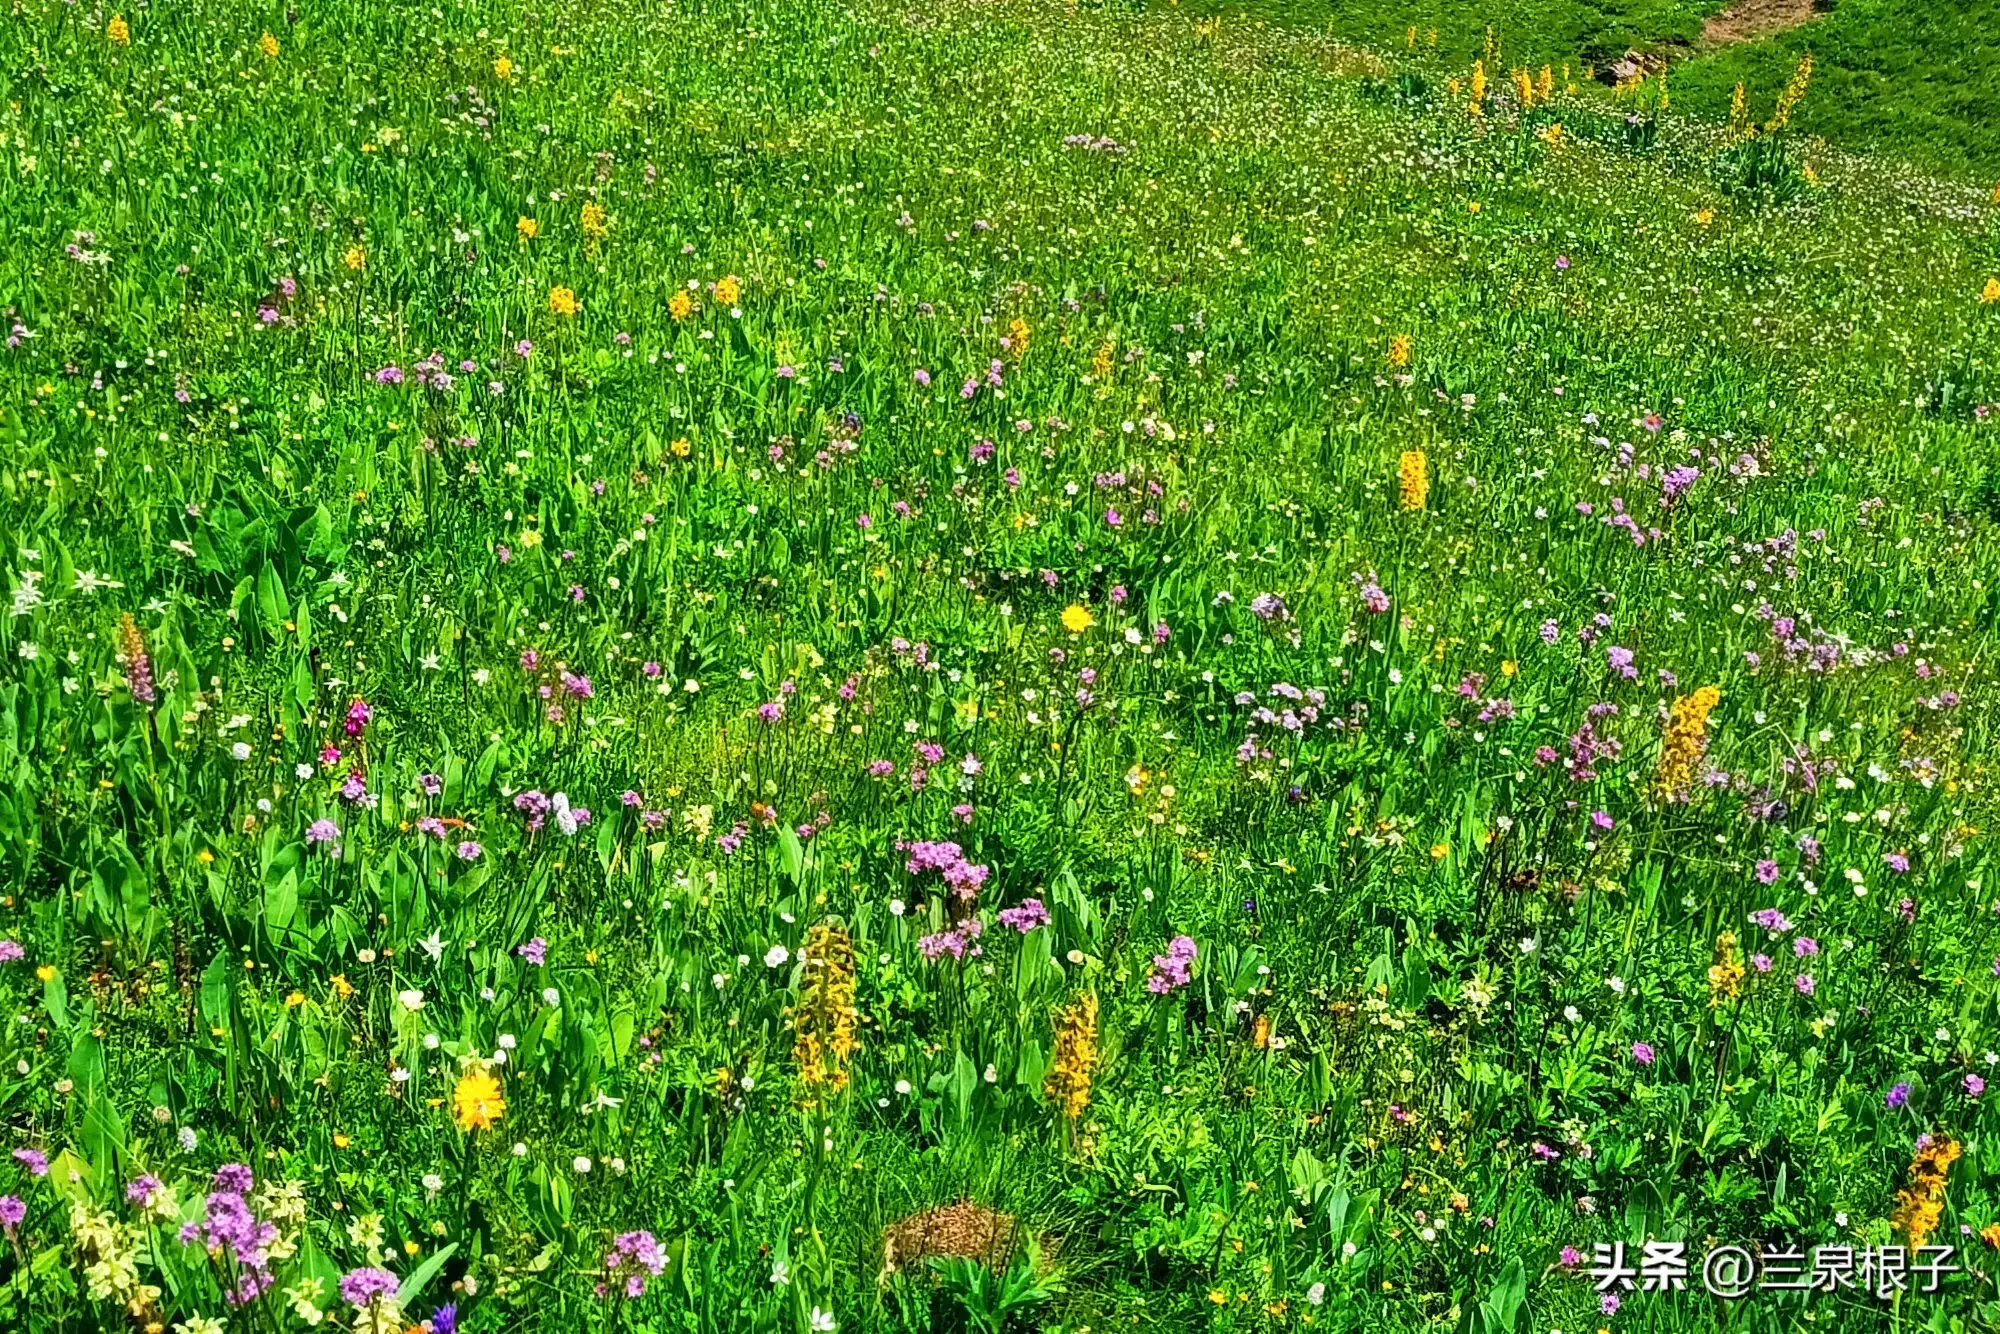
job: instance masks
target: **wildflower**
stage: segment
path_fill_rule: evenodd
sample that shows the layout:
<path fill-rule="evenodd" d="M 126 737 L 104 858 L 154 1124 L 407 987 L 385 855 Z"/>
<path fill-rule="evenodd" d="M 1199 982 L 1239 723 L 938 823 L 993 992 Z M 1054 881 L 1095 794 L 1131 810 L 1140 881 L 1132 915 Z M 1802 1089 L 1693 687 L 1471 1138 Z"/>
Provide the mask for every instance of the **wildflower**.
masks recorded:
<path fill-rule="evenodd" d="M 579 226 L 584 236 L 593 242 L 601 240 L 607 236 L 609 231 L 608 215 L 603 205 L 591 200 L 583 205 L 580 214 Z"/>
<path fill-rule="evenodd" d="M 1969 1098 L 1977 1099 L 1983 1095 L 1986 1087 L 1986 1079 L 1975 1073 L 1968 1073 L 1964 1076 L 1962 1087 Z"/>
<path fill-rule="evenodd" d="M 671 318 L 678 322 L 685 319 L 692 311 L 694 307 L 693 297 L 684 289 L 677 289 L 667 303 L 667 309 Z"/>
<path fill-rule="evenodd" d="M 157 698 L 150 658 L 144 637 L 130 613 L 121 615 L 119 627 L 119 653 L 125 670 L 128 689 L 133 699 L 141 704 L 153 705 Z"/>
<path fill-rule="evenodd" d="M 331 819 L 322 818 L 312 822 L 306 829 L 304 837 L 307 846 L 324 845 L 331 855 L 338 855 L 342 833 L 338 825 Z"/>
<path fill-rule="evenodd" d="M 858 1017 L 852 943 L 845 929 L 837 924 L 821 923 L 810 929 L 801 960 L 803 987 L 800 1003 L 792 1011 L 794 1037 L 793 1056 L 802 1090 L 824 1089 L 828 1095 L 837 1095 L 847 1088 L 849 1063 L 859 1046 L 856 1036 Z M 812 1102 L 817 1095 L 805 1092 L 801 1101 Z"/>
<path fill-rule="evenodd" d="M 1079 604 L 1071 604 L 1065 608 L 1060 617 L 1063 627 L 1071 634 L 1080 634 L 1091 628 L 1095 623 L 1094 618 L 1088 610 Z"/>
<path fill-rule="evenodd" d="M 717 302 L 726 307 L 735 307 L 740 300 L 742 292 L 742 285 L 740 280 L 731 274 L 720 279 L 714 285 L 714 294 Z"/>
<path fill-rule="evenodd" d="M 1430 486 L 1427 455 L 1420 449 L 1402 451 L 1399 460 L 1399 506 L 1404 511 L 1422 510 L 1426 505 Z"/>
<path fill-rule="evenodd" d="M 127 20 L 121 15 L 114 15 L 107 23 L 106 34 L 109 41 L 115 45 L 124 46 L 130 43 L 130 29 Z"/>
<path fill-rule="evenodd" d="M 1745 971 L 1738 954 L 1737 939 L 1733 932 L 1724 931 L 1716 938 L 1713 963 L 1707 973 L 1711 994 L 1711 1004 L 1715 1005 L 1738 995 Z"/>
<path fill-rule="evenodd" d="M 1684 798 L 1697 775 L 1697 768 L 1706 753 L 1708 717 L 1720 700 L 1720 690 L 1710 684 L 1676 700 L 1671 708 L 1656 779 L 1656 788 L 1670 800 Z"/>
<path fill-rule="evenodd" d="M 492 67 L 495 77 L 503 82 L 510 81 L 514 71 L 514 63 L 509 56 L 502 54 L 495 58 L 492 63 Z"/>
<path fill-rule="evenodd" d="M 1413 343 L 1412 336 L 1407 333 L 1400 333 L 1392 336 L 1388 350 L 1388 365 L 1394 369 L 1401 369 L 1408 366 L 1411 356 Z"/>
<path fill-rule="evenodd" d="M 1909 1166 L 1909 1185 L 1898 1191 L 1896 1206 L 1890 1216 L 1891 1227 L 1906 1235 L 1908 1247 L 1914 1252 L 1924 1246 L 1940 1221 L 1950 1167 L 1961 1157 L 1962 1149 L 1957 1140 L 1932 1141 L 1928 1135 L 1919 1138 L 1917 1150 Z"/>
<path fill-rule="evenodd" d="M 1889 1089 L 1885 1096 L 1885 1108 L 1889 1110 L 1896 1110 L 1907 1104 L 1911 1091 L 1911 1085 L 1906 1081 L 1900 1081 Z"/>
<path fill-rule="evenodd" d="M 1991 304 L 2000 303 L 2000 276 L 1989 276 L 1986 281 L 1980 293 L 1980 301 L 1985 304 Z"/>
<path fill-rule="evenodd" d="M 260 52 L 268 59 L 274 59 L 278 56 L 280 48 L 278 41 L 267 29 L 261 34 L 258 45 Z"/>
<path fill-rule="evenodd" d="M 548 308 L 551 313 L 564 318 L 574 318 L 580 310 L 580 302 L 572 289 L 558 285 L 550 289 L 547 301 Z"/>
<path fill-rule="evenodd" d="M 535 239 L 540 235 L 540 226 L 538 220 L 524 215 L 517 218 L 516 228 L 518 240 L 525 242 Z"/>
<path fill-rule="evenodd" d="M 1794 109 L 1806 93 L 1814 67 L 1814 58 L 1809 50 L 1803 55 L 1786 87 L 1780 95 L 1771 119 L 1764 127 L 1765 134 L 1778 132 L 1788 126 Z"/>
<path fill-rule="evenodd" d="M 1074 1124 L 1090 1104 L 1090 1078 L 1098 1063 L 1098 997 L 1094 991 L 1086 992 L 1056 1012 L 1056 1048 L 1042 1082 L 1042 1093 L 1061 1110 L 1065 1120 Z"/>
<path fill-rule="evenodd" d="M 369 1266 L 349 1270 L 339 1281 L 338 1287 L 342 1299 L 355 1309 L 353 1327 L 357 1334 L 398 1334 L 401 1329 L 401 1309 L 397 1298 L 400 1282 L 393 1273 L 378 1267 Z"/>
<path fill-rule="evenodd" d="M 342 264 L 351 271 L 361 271 L 366 265 L 366 251 L 360 244 L 354 244 L 349 246 L 342 256 Z"/>
<path fill-rule="evenodd" d="M 646 1290 L 646 1275 L 658 1276 L 664 1271 L 667 1259 L 666 1253 L 652 1233 L 645 1231 L 633 1231 L 620 1234 L 614 1238 L 611 1248 L 605 1253 L 603 1264 L 607 1277 L 619 1281 L 618 1288 L 627 1299 L 642 1297 Z M 605 1291 L 606 1285 L 600 1285 L 600 1292 Z"/>
<path fill-rule="evenodd" d="M 1651 1045 L 1644 1042 L 1634 1042 L 1631 1047 L 1631 1054 L 1635 1062 L 1642 1066 L 1651 1066 L 1656 1058 L 1655 1050 Z"/>
<path fill-rule="evenodd" d="M 1048 924 L 1050 920 L 1046 907 L 1039 898 L 1028 898 L 1016 907 L 1001 910 L 998 915 L 999 924 L 1016 930 L 1025 935 L 1042 925 Z"/>
<path fill-rule="evenodd" d="M 482 1131 L 490 1129 L 499 1122 L 505 1112 L 505 1102 L 499 1082 L 483 1062 L 472 1064 L 459 1078 L 452 1094 L 454 1120 L 462 1131 Z"/>
<path fill-rule="evenodd" d="M 1154 994 L 1167 994 L 1189 984 L 1191 977 L 1191 966 L 1198 954 L 1196 943 L 1187 935 L 1177 935 L 1170 943 L 1166 955 L 1154 955 L 1151 973 L 1147 980 L 1147 989 Z"/>

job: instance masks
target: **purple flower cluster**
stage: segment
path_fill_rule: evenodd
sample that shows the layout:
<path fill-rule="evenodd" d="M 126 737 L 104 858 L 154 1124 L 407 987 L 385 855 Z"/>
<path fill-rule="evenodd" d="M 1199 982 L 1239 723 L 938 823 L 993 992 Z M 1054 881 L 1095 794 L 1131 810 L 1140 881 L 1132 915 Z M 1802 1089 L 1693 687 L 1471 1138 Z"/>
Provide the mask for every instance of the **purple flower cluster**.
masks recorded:
<path fill-rule="evenodd" d="M 977 956 L 982 952 L 975 942 L 983 932 L 984 926 L 979 917 L 971 917 L 948 930 L 921 937 L 918 942 L 919 949 L 927 961 L 936 961 L 948 953 L 956 960 L 963 960 L 968 953 Z"/>
<path fill-rule="evenodd" d="M 998 914 L 999 924 L 1012 928 L 1024 935 L 1040 926 L 1049 924 L 1050 917 L 1044 904 L 1039 898 L 1028 898 L 1017 907 L 1002 909 Z"/>
<path fill-rule="evenodd" d="M 247 1197 L 255 1185 L 253 1172 L 243 1164 L 226 1164 L 216 1171 L 212 1188 L 205 1200 L 202 1220 L 183 1224 L 177 1236 L 183 1245 L 200 1244 L 208 1250 L 226 1255 L 233 1263 L 237 1278 L 236 1287 L 225 1296 L 230 1305 L 241 1305 L 255 1299 L 275 1282 L 269 1267 L 268 1246 L 279 1238 L 277 1225 L 257 1217 Z"/>
<path fill-rule="evenodd" d="M 646 1275 L 659 1276 L 665 1269 L 667 1258 L 665 1251 L 651 1232 L 640 1230 L 617 1235 L 602 1260 L 607 1276 L 614 1280 L 622 1277 L 622 1292 L 627 1299 L 636 1299 L 646 1292 Z M 600 1283 L 597 1290 L 600 1296 L 607 1294 L 608 1286 Z"/>
<path fill-rule="evenodd" d="M 975 899 L 990 873 L 990 866 L 968 862 L 959 843 L 948 841 L 898 841 L 896 849 L 907 854 L 905 870 L 914 876 L 936 871 L 959 899 L 968 901 Z"/>
<path fill-rule="evenodd" d="M 1152 971 L 1147 980 L 1147 990 L 1154 994 L 1165 995 L 1188 985 L 1191 980 L 1191 968 L 1198 954 L 1196 942 L 1186 935 L 1176 935 L 1170 943 L 1166 954 L 1153 956 Z"/>
<path fill-rule="evenodd" d="M 338 1287 L 342 1299 L 358 1309 L 367 1308 L 378 1298 L 395 1296 L 401 1283 L 391 1271 L 377 1267 L 360 1267 L 349 1271 L 339 1281 Z"/>

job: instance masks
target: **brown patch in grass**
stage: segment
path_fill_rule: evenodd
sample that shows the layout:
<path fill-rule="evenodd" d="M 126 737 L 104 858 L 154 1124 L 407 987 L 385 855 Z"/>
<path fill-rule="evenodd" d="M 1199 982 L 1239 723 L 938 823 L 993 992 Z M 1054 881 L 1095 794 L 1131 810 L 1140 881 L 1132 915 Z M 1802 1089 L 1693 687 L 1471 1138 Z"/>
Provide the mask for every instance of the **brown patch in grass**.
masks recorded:
<path fill-rule="evenodd" d="M 1737 0 L 1730 7 L 1706 19 L 1703 26 L 1704 39 L 1712 45 L 1724 45 L 1765 38 L 1805 24 L 1819 17 L 1821 12 L 1812 0 Z"/>
<path fill-rule="evenodd" d="M 1044 1260 L 1054 1257 L 1058 1242 L 1047 1235 L 1036 1236 L 1022 1226 L 1016 1217 L 964 1199 L 956 1203 L 912 1214 L 889 1225 L 883 1232 L 883 1276 L 893 1273 L 906 1265 L 922 1266 L 930 1257 L 956 1257 L 976 1260 L 997 1273 L 1004 1273 L 1026 1248 L 1032 1235 Z"/>

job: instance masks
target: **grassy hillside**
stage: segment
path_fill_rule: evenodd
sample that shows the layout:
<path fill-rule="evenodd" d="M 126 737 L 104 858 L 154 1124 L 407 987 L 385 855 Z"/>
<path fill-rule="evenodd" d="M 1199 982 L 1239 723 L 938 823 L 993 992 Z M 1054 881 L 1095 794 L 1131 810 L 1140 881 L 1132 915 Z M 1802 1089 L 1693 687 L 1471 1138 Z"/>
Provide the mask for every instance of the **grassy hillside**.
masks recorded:
<path fill-rule="evenodd" d="M 550 0 L 251 9 L 214 0 L 112 12 L 26 0 L 0 32 L 0 582 L 0 1330 L 199 1334 L 961 1331 L 1951 1330 L 2000 1322 L 2000 951 L 1991 832 L 2000 608 L 2000 210 L 1989 191 L 1821 149 L 1801 122 L 1749 140 L 1646 99 L 1472 82 L 1466 50 L 1369 52 L 1307 27 L 1037 3 Z M 1700 1266 L 1715 1245 L 1813 1256 L 1849 1284 L 1711 1297 Z M 1690 1248 L 1689 1291 L 1600 1290 L 1591 1257 L 1651 1240 Z M 1953 1249 L 1938 1291 L 1878 1296 L 1890 1247 Z"/>
<path fill-rule="evenodd" d="M 1720 46 L 1703 41 L 1702 19 L 1724 7 L 1711 0 L 1552 0 L 1421 0 L 1409 5 L 1353 0 L 1162 0 L 1170 7 L 1193 13 L 1224 13 L 1278 23 L 1308 26 L 1381 49 L 1401 48 L 1412 25 L 1423 40 L 1435 29 L 1441 53 L 1463 64 L 1483 54 L 1487 28 L 1493 29 L 1507 63 L 1603 63 L 1632 48 L 1665 54 L 1673 61 L 1676 95 L 1684 111 L 1724 120 L 1737 82 L 1769 103 L 1807 50 L 1816 56 L 1818 91 L 1798 112 L 1799 127 L 1847 147 L 1868 149 L 1990 183 L 2000 175 L 2000 2 L 1975 0 L 1960 4 L 1920 5 L 1888 0 L 1839 0 L 1811 22 L 1766 38 Z"/>

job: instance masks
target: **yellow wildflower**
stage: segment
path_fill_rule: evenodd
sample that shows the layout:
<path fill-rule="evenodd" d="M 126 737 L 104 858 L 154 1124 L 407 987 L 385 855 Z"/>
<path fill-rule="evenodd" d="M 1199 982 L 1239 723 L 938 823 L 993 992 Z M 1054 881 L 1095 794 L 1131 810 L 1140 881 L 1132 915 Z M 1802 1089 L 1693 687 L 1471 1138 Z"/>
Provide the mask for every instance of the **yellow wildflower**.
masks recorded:
<path fill-rule="evenodd" d="M 106 32 L 107 38 L 112 44 L 121 46 L 128 45 L 130 41 L 130 29 L 127 20 L 121 15 L 115 15 L 107 23 Z"/>
<path fill-rule="evenodd" d="M 1089 629 L 1095 624 L 1094 618 L 1088 610 L 1079 604 L 1071 604 L 1062 611 L 1060 618 L 1062 626 L 1071 634 L 1080 634 Z"/>
<path fill-rule="evenodd" d="M 580 215 L 580 228 L 587 238 L 594 241 L 602 239 L 608 235 L 609 228 L 607 212 L 602 205 L 593 201 L 583 204 Z"/>
<path fill-rule="evenodd" d="M 1986 281 L 1980 293 L 1981 303 L 1988 304 L 2000 303 L 2000 277 L 1989 276 Z"/>
<path fill-rule="evenodd" d="M 1094 1071 L 1098 1058 L 1098 1000 L 1093 992 L 1085 991 L 1070 1004 L 1058 1009 L 1054 1016 L 1054 1053 L 1043 1084 L 1044 1095 L 1058 1107 L 1066 1120 L 1073 1123 L 1081 1117 L 1089 1102 Z"/>
<path fill-rule="evenodd" d="M 1399 369 L 1408 366 L 1411 356 L 1413 343 L 1412 336 L 1406 333 L 1398 333 L 1390 339 L 1388 354 L 1388 362 L 1391 367 Z"/>
<path fill-rule="evenodd" d="M 551 288 L 547 301 L 549 311 L 558 316 L 566 318 L 574 318 L 580 309 L 580 302 L 572 289 L 559 285 Z"/>
<path fill-rule="evenodd" d="M 345 267 L 352 271 L 360 271 L 365 267 L 366 259 L 366 251 L 360 244 L 349 245 L 342 257 L 342 261 Z"/>
<path fill-rule="evenodd" d="M 1675 700 L 1671 708 L 1656 779 L 1657 789 L 1669 799 L 1682 798 L 1698 776 L 1697 768 L 1706 751 L 1708 717 L 1720 700 L 1720 690 L 1712 684 Z"/>
<path fill-rule="evenodd" d="M 715 283 L 714 292 L 717 301 L 724 306 L 733 307 L 737 305 L 742 295 L 742 285 L 740 280 L 731 274 L 720 279 Z"/>
<path fill-rule="evenodd" d="M 667 303 L 667 309 L 671 318 L 678 322 L 685 319 L 693 310 L 694 304 L 692 297 L 685 289 L 677 289 Z"/>
<path fill-rule="evenodd" d="M 471 1065 L 459 1079 L 454 1089 L 452 1099 L 454 1120 L 462 1131 L 482 1131 L 490 1129 L 499 1122 L 505 1111 L 505 1103 L 500 1084 L 484 1062 Z"/>
<path fill-rule="evenodd" d="M 1422 510 L 1426 506 L 1430 485 L 1427 456 L 1421 448 L 1402 451 L 1399 460 L 1399 506 L 1404 511 Z"/>
<path fill-rule="evenodd" d="M 268 31 L 264 31 L 260 37 L 258 45 L 261 52 L 267 59 L 275 59 L 279 53 L 280 47 L 277 39 Z"/>
<path fill-rule="evenodd" d="M 520 215 L 517 219 L 516 229 L 518 238 L 524 242 L 532 240 L 538 237 L 540 233 L 539 223 L 535 218 Z"/>
<path fill-rule="evenodd" d="M 848 1087 L 848 1067 L 859 1046 L 856 1036 L 858 1017 L 852 942 L 845 929 L 837 924 L 821 923 L 810 929 L 802 958 L 803 987 L 800 1004 L 791 1011 L 795 1036 L 793 1054 L 801 1089 L 824 1089 L 828 1095 L 837 1095 Z M 814 1102 L 818 1095 L 802 1093 L 802 1102 Z"/>
<path fill-rule="evenodd" d="M 495 59 L 492 66 L 494 74 L 502 82 L 510 80 L 514 71 L 514 64 L 509 56 L 502 54 Z"/>

